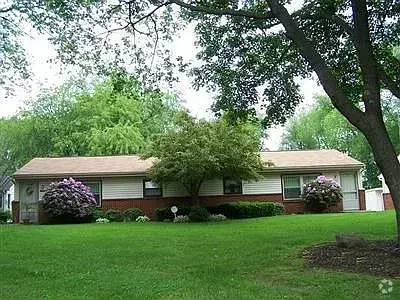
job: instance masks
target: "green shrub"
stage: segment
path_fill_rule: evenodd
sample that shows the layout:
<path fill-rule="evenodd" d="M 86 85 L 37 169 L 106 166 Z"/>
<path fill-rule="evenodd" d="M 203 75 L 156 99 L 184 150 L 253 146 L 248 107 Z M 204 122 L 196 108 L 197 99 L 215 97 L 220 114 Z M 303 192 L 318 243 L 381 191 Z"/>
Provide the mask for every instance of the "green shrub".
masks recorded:
<path fill-rule="evenodd" d="M 275 204 L 271 202 L 231 202 L 229 203 L 224 203 L 213 206 L 207 207 L 208 211 L 213 214 L 223 214 L 228 218 L 235 219 L 248 218 L 252 218 L 270 216 L 275 216 Z"/>
<path fill-rule="evenodd" d="M 106 211 L 104 216 L 111 222 L 122 222 L 123 220 L 123 215 L 120 210 L 114 209 L 110 209 Z"/>
<path fill-rule="evenodd" d="M 209 216 L 209 221 L 214 222 L 218 222 L 227 220 L 226 216 L 225 216 L 221 214 L 213 214 Z"/>
<path fill-rule="evenodd" d="M 323 175 L 319 175 L 317 179 L 307 184 L 303 188 L 302 198 L 306 207 L 316 212 L 321 212 L 330 207 L 337 205 L 343 198 L 342 190 L 338 183 L 332 179 L 330 179 Z"/>
<path fill-rule="evenodd" d="M 284 205 L 281 203 L 276 202 L 274 203 L 275 207 L 275 215 L 282 215 L 286 213 L 286 211 Z"/>
<path fill-rule="evenodd" d="M 126 210 L 125 210 L 123 214 L 123 218 L 125 222 L 132 222 L 136 221 L 136 219 L 140 216 L 144 216 L 144 215 L 143 211 L 137 208 L 131 208 Z"/>
<path fill-rule="evenodd" d="M 98 219 L 103 219 L 105 216 L 105 212 L 100 209 L 95 209 L 94 211 L 93 209 L 92 215 L 92 219 L 94 222 Z"/>
<path fill-rule="evenodd" d="M 174 217 L 175 217 L 173 213 L 171 211 L 171 206 L 163 208 L 157 208 L 155 211 L 156 216 L 158 221 L 164 221 L 167 219 L 173 221 Z M 182 215 L 188 215 L 190 212 L 190 207 L 178 207 L 178 211 L 177 214 Z"/>
<path fill-rule="evenodd" d="M 189 216 L 190 221 L 195 222 L 207 222 L 210 215 L 206 208 L 199 206 L 193 206 L 192 208 L 191 206 L 190 212 L 188 216 Z"/>
<path fill-rule="evenodd" d="M 4 211 L 6 212 L 0 212 L 0 223 L 4 223 L 8 221 L 7 220 L 11 219 L 11 213 L 8 211 Z"/>
<path fill-rule="evenodd" d="M 190 222 L 190 220 L 188 216 L 186 215 L 179 215 L 175 218 L 174 218 L 173 222 L 176 223 L 185 223 Z"/>

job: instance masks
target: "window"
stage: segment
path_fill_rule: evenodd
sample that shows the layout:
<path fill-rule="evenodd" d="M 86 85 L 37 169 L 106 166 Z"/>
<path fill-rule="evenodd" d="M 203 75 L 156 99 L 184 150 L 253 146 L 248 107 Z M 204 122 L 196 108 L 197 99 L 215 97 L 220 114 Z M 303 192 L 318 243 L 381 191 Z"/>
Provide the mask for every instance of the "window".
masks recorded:
<path fill-rule="evenodd" d="M 242 181 L 240 180 L 224 180 L 224 194 L 242 194 Z"/>
<path fill-rule="evenodd" d="M 153 181 L 148 179 L 144 179 L 146 180 L 143 180 L 143 196 L 146 197 L 161 197 L 162 195 L 162 189 L 161 185 L 156 182 Z"/>
<path fill-rule="evenodd" d="M 297 176 L 285 176 L 283 177 L 284 191 L 284 198 L 287 199 L 293 199 L 300 198 L 301 194 L 300 176 L 296 175 Z"/>
<path fill-rule="evenodd" d="M 3 204 L 3 196 L 1 192 L 0 194 L 0 208 L 2 208 Z"/>
<path fill-rule="evenodd" d="M 91 190 L 93 194 L 97 204 L 97 206 L 101 206 L 101 183 L 99 182 L 88 182 L 86 183 L 85 183 Z"/>
<path fill-rule="evenodd" d="M 311 182 L 315 180 L 318 176 L 317 174 L 308 174 L 306 175 L 287 175 L 283 176 L 283 180 L 284 198 L 286 200 L 296 200 L 300 198 L 301 198 L 302 190 L 303 185 Z"/>

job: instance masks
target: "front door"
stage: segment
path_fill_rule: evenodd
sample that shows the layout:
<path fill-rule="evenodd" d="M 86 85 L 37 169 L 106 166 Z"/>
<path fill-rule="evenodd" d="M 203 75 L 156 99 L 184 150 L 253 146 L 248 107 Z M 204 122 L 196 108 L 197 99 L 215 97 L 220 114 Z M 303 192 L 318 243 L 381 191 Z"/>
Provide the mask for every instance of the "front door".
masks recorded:
<path fill-rule="evenodd" d="M 345 211 L 348 210 L 359 210 L 359 202 L 358 195 L 357 180 L 356 173 L 342 173 L 340 178 L 341 180 L 341 184 L 343 195 L 343 208 Z"/>
<path fill-rule="evenodd" d="M 28 221 L 31 223 L 37 223 L 38 219 L 38 191 L 37 182 L 24 182 L 20 184 L 20 221 Z"/>

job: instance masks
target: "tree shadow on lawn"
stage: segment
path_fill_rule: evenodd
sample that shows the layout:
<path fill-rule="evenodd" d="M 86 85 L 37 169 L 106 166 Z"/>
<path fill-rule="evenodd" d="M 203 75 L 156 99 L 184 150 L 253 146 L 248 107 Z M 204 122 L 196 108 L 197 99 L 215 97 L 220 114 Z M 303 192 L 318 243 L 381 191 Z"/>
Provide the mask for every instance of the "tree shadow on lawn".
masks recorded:
<path fill-rule="evenodd" d="M 330 243 L 315 245 L 311 247 L 307 248 L 302 251 L 302 257 L 306 260 L 305 267 L 319 267 L 342 271 L 371 274 L 377 276 L 396 277 L 400 277 L 400 246 L 394 241 L 366 241 L 364 247 L 348 248 L 339 248 L 335 242 Z"/>

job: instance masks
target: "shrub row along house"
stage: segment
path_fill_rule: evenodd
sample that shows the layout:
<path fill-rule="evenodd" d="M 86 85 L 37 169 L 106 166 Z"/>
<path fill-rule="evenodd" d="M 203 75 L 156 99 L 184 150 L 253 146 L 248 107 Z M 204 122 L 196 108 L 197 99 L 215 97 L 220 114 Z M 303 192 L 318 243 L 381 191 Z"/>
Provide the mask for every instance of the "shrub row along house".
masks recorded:
<path fill-rule="evenodd" d="M 112 208 L 123 210 L 133 207 L 141 208 L 148 216 L 154 217 L 154 209 L 173 205 L 186 206 L 190 204 L 188 195 L 183 186 L 173 182 L 160 184 L 152 181 L 146 176 L 155 159 L 142 160 L 139 156 L 127 156 L 79 157 L 57 158 L 35 158 L 15 173 L 15 200 L 14 219 L 39 223 L 44 222 L 45 217 L 41 211 L 40 202 L 44 193 L 51 182 L 64 178 L 72 177 L 80 180 L 91 187 L 99 207 L 105 210 Z M 263 178 L 256 181 L 245 181 L 220 178 L 206 181 L 202 184 L 200 192 L 200 200 L 203 205 L 210 205 L 223 202 L 242 201 L 270 201 L 283 203 L 287 212 L 293 213 L 306 211 L 301 198 L 302 185 L 315 179 L 318 175 L 323 174 L 337 181 L 342 187 L 344 199 L 335 210 L 365 210 L 365 197 L 360 174 L 363 164 L 356 160 L 336 150 L 317 150 L 315 151 L 291 151 L 261 152 L 260 156 L 265 166 L 263 172 Z"/>

